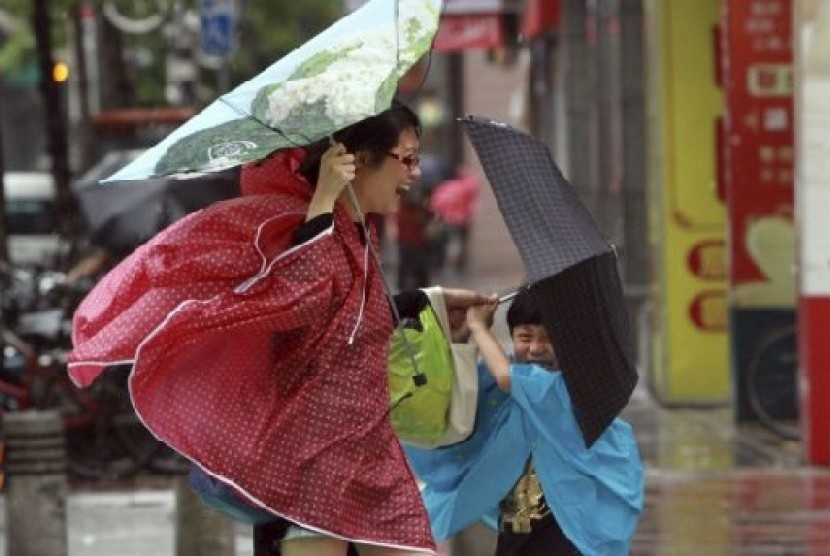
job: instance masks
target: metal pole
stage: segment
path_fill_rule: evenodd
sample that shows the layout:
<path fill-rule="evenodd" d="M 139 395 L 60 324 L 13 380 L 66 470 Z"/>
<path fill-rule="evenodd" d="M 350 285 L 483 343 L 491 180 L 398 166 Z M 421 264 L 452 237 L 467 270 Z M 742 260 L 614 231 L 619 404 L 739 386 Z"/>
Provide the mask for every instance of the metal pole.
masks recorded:
<path fill-rule="evenodd" d="M 230 77 L 229 62 L 228 57 L 223 57 L 219 70 L 218 77 L 218 88 L 221 95 L 229 91 L 230 85 Z"/>
<path fill-rule="evenodd" d="M 175 513 L 176 524 L 175 533 L 175 556 L 233 556 L 235 552 L 235 545 L 234 524 L 229 518 L 203 504 L 194 490 L 189 486 L 186 475 L 176 478 L 175 489 L 176 508 Z"/>
<path fill-rule="evenodd" d="M 599 179 L 598 183 L 596 213 L 598 223 L 605 236 L 612 241 L 619 241 L 622 237 L 621 194 L 620 190 L 621 176 L 621 157 L 619 49 L 620 41 L 618 26 L 619 8 L 617 0 L 604 0 L 597 3 L 595 18 L 597 33 L 597 136 Z"/>
<path fill-rule="evenodd" d="M 34 0 L 33 24 L 36 38 L 38 67 L 40 72 L 40 89 L 45 105 L 47 136 L 54 180 L 56 188 L 59 232 L 69 234 L 71 224 L 72 198 L 69 189 L 69 173 L 66 117 L 60 91 L 52 78 L 52 72 L 54 61 L 52 56 L 51 23 L 48 0 Z"/>
<path fill-rule="evenodd" d="M 452 119 L 464 116 L 464 67 L 463 52 L 454 52 L 447 55 L 447 62 L 446 73 L 449 90 L 449 102 Z M 449 151 L 451 165 L 454 169 L 464 158 L 463 151 L 464 143 L 460 125 L 452 125 L 449 131 Z"/>
<path fill-rule="evenodd" d="M 2 108 L 4 104 L 2 97 L 6 93 L 1 80 L 0 83 L 0 262 L 9 263 L 7 236 L 5 210 L 6 203 L 5 200 L 5 184 L 4 179 L 5 171 L 4 152 L 3 141 Z"/>
<path fill-rule="evenodd" d="M 73 45 L 77 66 L 75 72 L 78 89 L 78 95 L 79 121 L 78 125 L 80 148 L 80 168 L 84 170 L 90 167 L 94 160 L 94 144 L 90 122 L 90 88 L 88 50 L 85 48 L 88 20 L 94 17 L 94 9 L 89 3 L 81 2 L 76 5 L 72 12 L 73 36 Z"/>
<path fill-rule="evenodd" d="M 644 54 L 643 42 L 644 24 L 643 0 L 620 0 L 621 39 L 620 44 L 620 76 L 622 111 L 622 221 L 624 242 L 622 268 L 630 317 L 635 325 L 631 327 L 638 362 L 647 360 L 647 331 L 643 325 L 648 298 L 649 274 L 649 255 L 647 231 L 646 188 L 646 143 L 643 139 L 646 135 Z"/>
<path fill-rule="evenodd" d="M 645 187 L 646 153 L 644 137 L 646 132 L 644 56 L 643 39 L 643 0 L 620 0 L 621 32 L 621 67 L 623 158 L 623 199 L 625 248 L 623 261 L 626 283 L 645 287 L 649 280 L 646 197 Z"/>
<path fill-rule="evenodd" d="M 565 65 L 563 78 L 567 129 L 567 149 L 568 155 L 566 173 L 578 195 L 592 215 L 596 215 L 596 198 L 598 183 L 596 148 L 596 124 L 597 58 L 595 20 L 590 16 L 585 0 L 563 0 L 563 29 Z"/>

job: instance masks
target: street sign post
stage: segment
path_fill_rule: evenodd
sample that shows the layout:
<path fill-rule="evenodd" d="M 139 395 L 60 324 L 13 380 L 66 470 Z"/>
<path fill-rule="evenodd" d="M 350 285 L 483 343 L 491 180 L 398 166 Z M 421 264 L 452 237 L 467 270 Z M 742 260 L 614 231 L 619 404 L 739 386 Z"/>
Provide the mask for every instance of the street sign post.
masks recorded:
<path fill-rule="evenodd" d="M 201 40 L 202 51 L 206 54 L 216 56 L 227 57 L 231 55 L 235 48 L 234 32 L 235 22 L 234 0 L 200 0 Z"/>

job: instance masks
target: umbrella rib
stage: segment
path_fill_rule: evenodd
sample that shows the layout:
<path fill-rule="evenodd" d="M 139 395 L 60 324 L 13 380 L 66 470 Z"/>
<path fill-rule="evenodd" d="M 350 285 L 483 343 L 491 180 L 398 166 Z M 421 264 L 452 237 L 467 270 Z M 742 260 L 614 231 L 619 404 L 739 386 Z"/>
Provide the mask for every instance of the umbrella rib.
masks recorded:
<path fill-rule="evenodd" d="M 399 11 L 400 7 L 399 2 L 395 1 L 394 4 L 394 13 L 395 33 L 396 49 L 395 47 L 396 61 L 395 67 L 396 69 L 396 74 L 399 70 L 397 69 L 400 68 L 400 44 Z"/>

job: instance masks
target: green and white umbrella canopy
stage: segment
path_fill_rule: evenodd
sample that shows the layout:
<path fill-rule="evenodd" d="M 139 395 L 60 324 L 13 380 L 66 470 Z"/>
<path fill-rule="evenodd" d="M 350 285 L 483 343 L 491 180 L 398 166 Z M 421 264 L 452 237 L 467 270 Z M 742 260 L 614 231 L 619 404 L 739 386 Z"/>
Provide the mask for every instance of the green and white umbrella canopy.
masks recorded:
<path fill-rule="evenodd" d="M 256 76 L 215 101 L 129 165 L 110 177 L 108 181 L 141 180 L 152 177 L 219 170 L 262 158 L 277 149 L 304 145 L 319 140 L 344 127 L 385 110 L 390 106 L 399 80 L 430 48 L 437 29 L 442 5 L 441 0 L 372 0 L 356 11 L 340 19 L 327 29 Z"/>

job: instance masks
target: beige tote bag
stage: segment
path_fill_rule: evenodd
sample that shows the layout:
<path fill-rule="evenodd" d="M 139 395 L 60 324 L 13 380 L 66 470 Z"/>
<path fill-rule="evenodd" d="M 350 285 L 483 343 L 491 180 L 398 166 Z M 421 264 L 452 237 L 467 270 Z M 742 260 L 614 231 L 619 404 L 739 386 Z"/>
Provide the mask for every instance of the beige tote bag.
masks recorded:
<path fill-rule="evenodd" d="M 422 448 L 435 448 L 451 445 L 466 439 L 472 433 L 475 423 L 478 392 L 478 374 L 477 370 L 478 350 L 474 344 L 461 344 L 451 343 L 454 368 L 454 372 L 447 430 L 439 440 L 427 446 L 418 446 Z M 440 325 L 447 338 L 451 337 L 449 321 L 442 287 L 431 287 L 423 289 L 438 319 Z"/>

